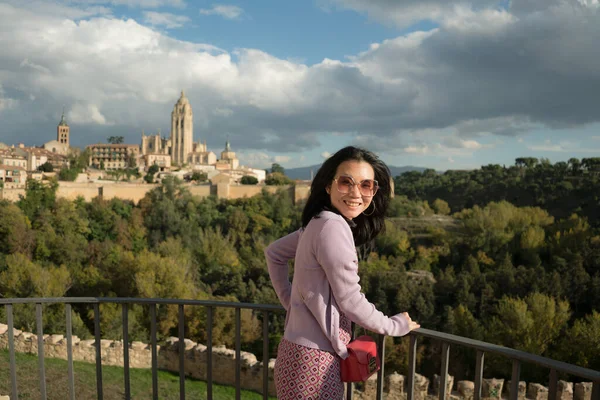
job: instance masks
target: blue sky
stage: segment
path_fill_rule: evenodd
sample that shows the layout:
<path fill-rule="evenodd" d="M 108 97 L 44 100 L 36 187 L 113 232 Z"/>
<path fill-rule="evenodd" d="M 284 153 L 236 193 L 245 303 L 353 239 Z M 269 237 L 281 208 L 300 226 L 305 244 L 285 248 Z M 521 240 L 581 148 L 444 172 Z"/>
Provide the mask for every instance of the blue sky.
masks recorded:
<path fill-rule="evenodd" d="M 39 145 L 54 138 L 63 105 L 71 128 L 73 145 L 81 147 L 106 140 L 108 136 L 123 135 L 128 143 L 140 143 L 141 132 L 169 135 L 170 113 L 183 88 L 194 110 L 194 139 L 205 141 L 218 155 L 228 137 L 243 164 L 263 168 L 275 161 L 289 168 L 316 164 L 344 145 L 355 144 L 374 150 L 390 165 L 412 165 L 440 169 L 468 169 L 491 163 L 511 165 L 516 157 L 535 156 L 556 161 L 600 155 L 600 56 L 596 48 L 600 35 L 600 6 L 598 0 L 481 0 L 475 1 L 419 0 L 317 0 L 295 1 L 255 0 L 224 2 L 181 0 L 0 0 L 0 142 Z"/>

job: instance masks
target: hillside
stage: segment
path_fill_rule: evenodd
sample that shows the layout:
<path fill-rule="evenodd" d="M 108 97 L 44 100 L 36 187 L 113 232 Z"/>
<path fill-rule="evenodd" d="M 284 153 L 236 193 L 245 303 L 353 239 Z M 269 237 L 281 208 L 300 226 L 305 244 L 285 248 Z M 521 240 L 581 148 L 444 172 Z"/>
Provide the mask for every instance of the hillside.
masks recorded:
<path fill-rule="evenodd" d="M 321 165 L 317 164 L 311 166 L 285 169 L 285 174 L 292 179 L 309 180 L 311 179 L 311 170 L 314 177 Z M 389 166 L 391 172 L 393 177 L 400 175 L 405 172 L 412 171 L 417 171 L 422 172 L 427 168 L 412 166 Z"/>

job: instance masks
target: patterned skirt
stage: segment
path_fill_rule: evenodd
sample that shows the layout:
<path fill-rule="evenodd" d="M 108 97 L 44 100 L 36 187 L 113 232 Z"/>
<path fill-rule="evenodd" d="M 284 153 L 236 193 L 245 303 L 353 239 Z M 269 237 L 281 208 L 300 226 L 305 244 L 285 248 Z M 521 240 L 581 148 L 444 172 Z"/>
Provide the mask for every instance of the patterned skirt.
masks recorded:
<path fill-rule="evenodd" d="M 341 380 L 340 357 L 336 354 L 299 345 L 282 339 L 279 345 L 274 372 L 274 378 L 278 400 L 311 400 L 324 399 L 341 400 L 344 396 L 344 386 Z M 340 338 L 346 345 L 350 340 L 351 321 L 342 313 L 340 319 Z"/>

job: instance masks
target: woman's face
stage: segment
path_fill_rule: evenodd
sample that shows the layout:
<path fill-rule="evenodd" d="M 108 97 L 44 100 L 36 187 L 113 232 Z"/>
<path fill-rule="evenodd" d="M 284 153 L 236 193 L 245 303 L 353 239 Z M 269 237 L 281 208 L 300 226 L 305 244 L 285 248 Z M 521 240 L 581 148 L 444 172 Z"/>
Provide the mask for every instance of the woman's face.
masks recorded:
<path fill-rule="evenodd" d="M 355 218 L 368 208 L 371 203 L 373 196 L 365 196 L 364 193 L 367 192 L 370 185 L 377 185 L 374 181 L 374 171 L 372 167 L 369 163 L 362 161 L 349 160 L 340 164 L 337 169 L 334 179 L 326 189 L 330 197 L 331 204 L 347 219 L 351 219 Z"/>

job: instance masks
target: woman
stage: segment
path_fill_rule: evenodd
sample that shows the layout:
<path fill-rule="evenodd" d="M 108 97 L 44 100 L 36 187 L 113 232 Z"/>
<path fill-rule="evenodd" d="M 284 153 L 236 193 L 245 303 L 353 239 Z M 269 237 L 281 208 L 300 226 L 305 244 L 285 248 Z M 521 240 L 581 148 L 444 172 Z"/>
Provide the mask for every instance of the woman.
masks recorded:
<path fill-rule="evenodd" d="M 301 229 L 272 243 L 265 251 L 270 277 L 278 297 L 287 312 L 284 337 L 279 345 L 275 371 L 275 381 L 278 399 L 343 399 L 344 389 L 340 374 L 340 361 L 348 356 L 346 345 L 350 339 L 351 321 L 371 331 L 390 336 L 401 336 L 420 326 L 405 313 L 387 317 L 365 298 L 359 283 L 356 246 L 372 241 L 384 228 L 384 219 L 391 195 L 390 170 L 373 152 L 350 146 L 340 150 L 324 163 L 313 180 L 309 197 L 303 211 Z M 293 281 L 290 285 L 288 275 L 288 260 L 295 258 Z"/>

